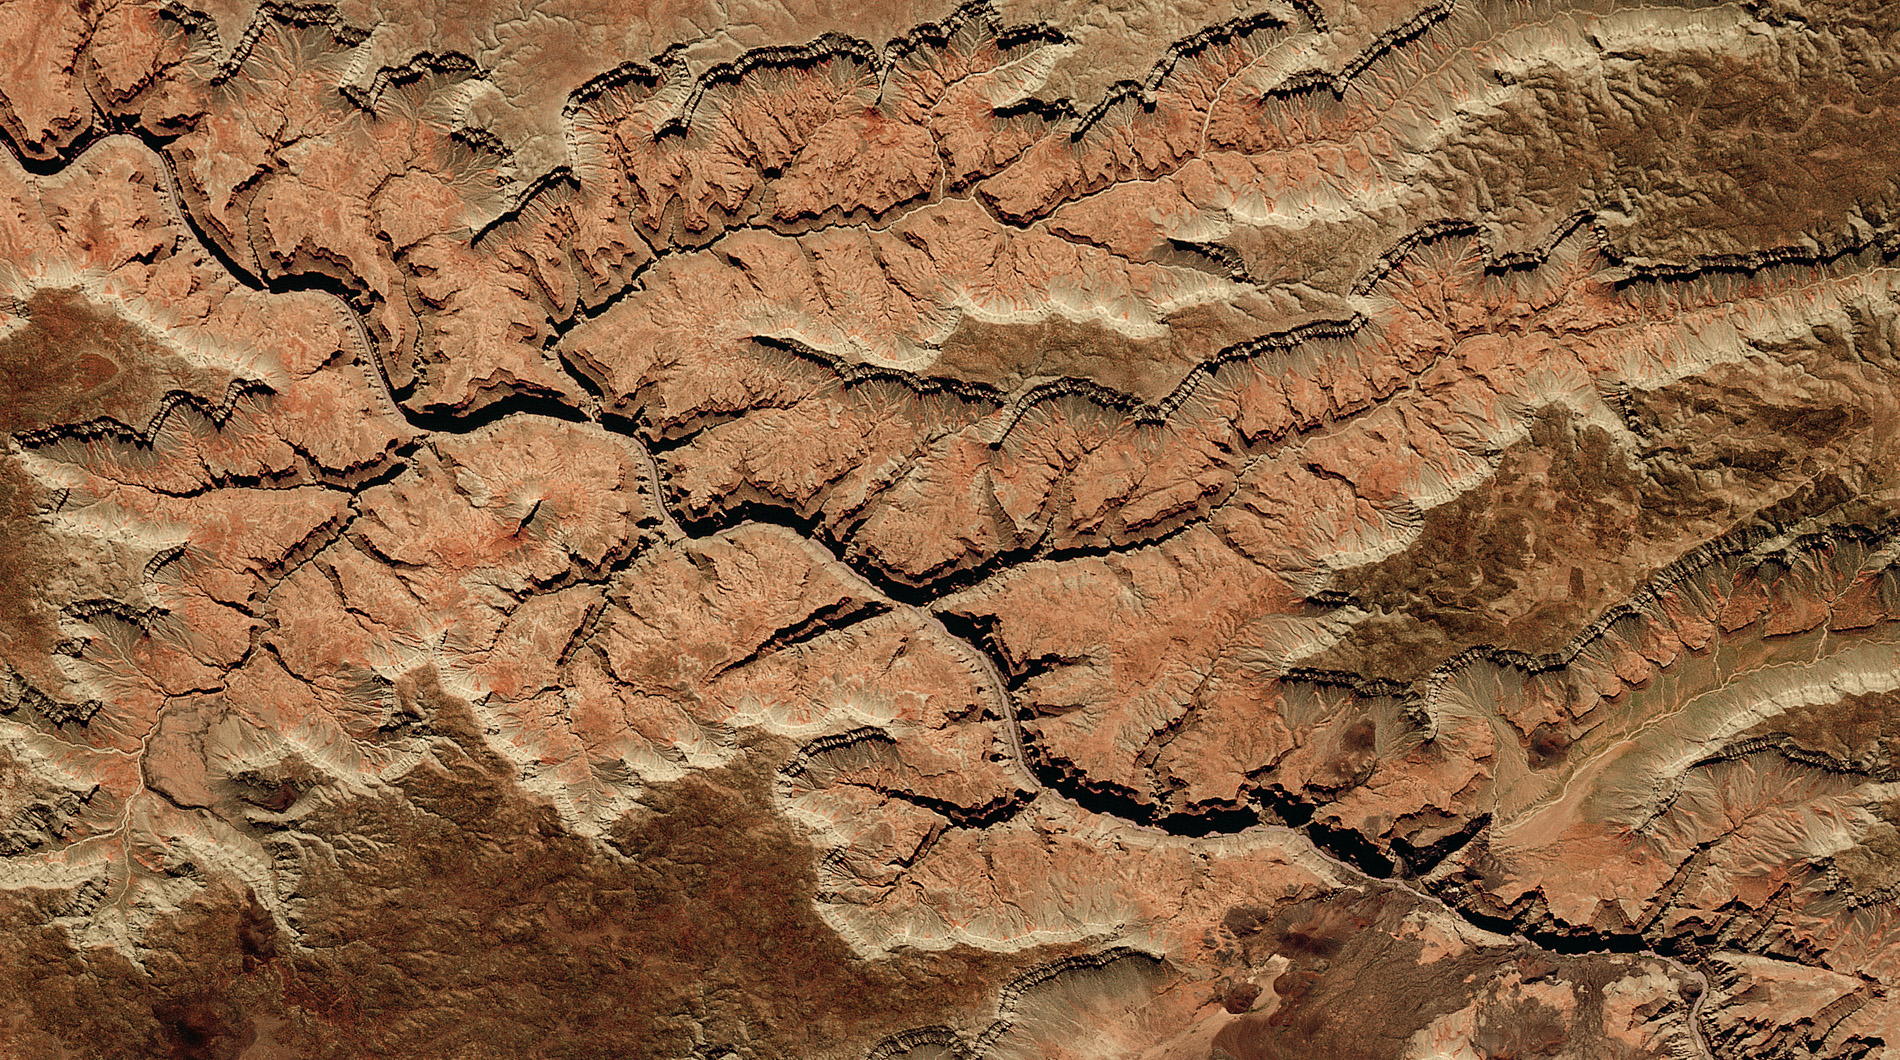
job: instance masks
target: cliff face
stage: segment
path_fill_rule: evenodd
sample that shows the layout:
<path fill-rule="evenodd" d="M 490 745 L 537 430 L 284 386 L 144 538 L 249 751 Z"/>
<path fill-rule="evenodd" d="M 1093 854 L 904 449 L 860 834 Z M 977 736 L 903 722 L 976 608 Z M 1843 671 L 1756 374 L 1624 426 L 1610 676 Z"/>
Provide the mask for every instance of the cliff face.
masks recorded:
<path fill-rule="evenodd" d="M 1900 1041 L 1900 8 L 1813 0 L 1659 6 L 1246 0 L 749 3 L 0 0 L 0 975 L 0 1056 L 205 1060 L 619 1058 L 1878 1058 Z"/>

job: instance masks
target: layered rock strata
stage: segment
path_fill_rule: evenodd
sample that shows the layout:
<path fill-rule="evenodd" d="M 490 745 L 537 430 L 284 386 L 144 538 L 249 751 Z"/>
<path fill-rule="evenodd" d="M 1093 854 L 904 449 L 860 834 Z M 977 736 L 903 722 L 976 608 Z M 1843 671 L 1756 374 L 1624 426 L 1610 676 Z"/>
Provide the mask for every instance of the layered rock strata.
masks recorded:
<path fill-rule="evenodd" d="M 966 4 L 79 3 L 0 0 L 0 535 L 0 1054 L 40 1058 L 949 1057 L 1882 1057 L 1900 1042 L 1900 403 L 1896 12 L 1823 0 L 1721 4 L 1012 0 Z"/>

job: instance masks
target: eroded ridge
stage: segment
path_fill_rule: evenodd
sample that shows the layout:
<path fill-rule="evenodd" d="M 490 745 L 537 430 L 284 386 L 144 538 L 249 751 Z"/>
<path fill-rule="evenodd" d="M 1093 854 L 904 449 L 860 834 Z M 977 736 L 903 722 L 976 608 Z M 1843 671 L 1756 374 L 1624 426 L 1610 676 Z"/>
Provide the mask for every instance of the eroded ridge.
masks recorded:
<path fill-rule="evenodd" d="M 1896 329 L 1891 14 L 1825 3 L 1649 6 L 1296 2 L 847 4 L 824 10 L 430 3 L 37 5 L 1 6 L 0 375 L 6 382 L 0 552 L 0 1040 L 9 1056 L 1453 1057 L 1884 1056 L 1894 1032 L 1896 865 Z"/>

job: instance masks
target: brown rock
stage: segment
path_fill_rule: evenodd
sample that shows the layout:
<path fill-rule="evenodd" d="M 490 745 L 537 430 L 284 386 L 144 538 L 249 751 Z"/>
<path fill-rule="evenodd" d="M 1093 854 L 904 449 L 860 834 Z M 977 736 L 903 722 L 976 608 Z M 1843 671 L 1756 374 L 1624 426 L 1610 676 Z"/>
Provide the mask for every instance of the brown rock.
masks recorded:
<path fill-rule="evenodd" d="M 349 3 L 300 7 L 225 1 L 0 7 L 0 358 L 0 1053 L 10 1057 L 1005 1057 L 1882 1056 L 1892 1043 L 1900 840 L 1895 764 L 1896 506 L 1892 12 L 1821 0 L 1693 9 L 1039 0 L 967 5 Z"/>

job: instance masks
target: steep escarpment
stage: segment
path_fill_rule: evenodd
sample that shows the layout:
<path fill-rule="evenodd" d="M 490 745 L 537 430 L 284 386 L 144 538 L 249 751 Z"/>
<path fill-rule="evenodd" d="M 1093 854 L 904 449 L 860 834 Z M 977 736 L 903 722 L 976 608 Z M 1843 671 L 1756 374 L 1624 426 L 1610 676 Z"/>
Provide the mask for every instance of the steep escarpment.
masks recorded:
<path fill-rule="evenodd" d="M 0 1053 L 33 1057 L 996 1057 L 1881 1056 L 1893 1042 L 1900 870 L 1900 580 L 1893 18 L 1849 4 L 1002 3 L 813 5 L 62 3 L 1 2 L 0 419 Z"/>

